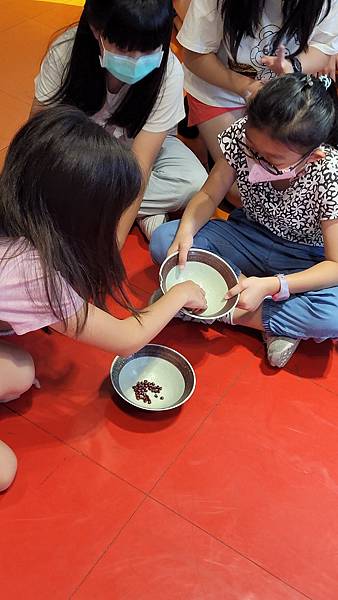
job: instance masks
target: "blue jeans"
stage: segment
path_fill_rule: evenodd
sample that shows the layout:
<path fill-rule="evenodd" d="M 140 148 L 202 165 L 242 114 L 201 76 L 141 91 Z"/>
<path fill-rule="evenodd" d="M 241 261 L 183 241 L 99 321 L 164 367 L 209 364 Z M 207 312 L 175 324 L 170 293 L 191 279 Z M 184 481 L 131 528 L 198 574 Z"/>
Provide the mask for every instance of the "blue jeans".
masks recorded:
<path fill-rule="evenodd" d="M 232 214 L 228 221 L 218 220 L 209 221 L 194 237 L 193 246 L 213 252 L 220 256 L 232 265 L 237 274 L 241 272 L 246 276 L 269 276 L 279 273 L 287 274 L 302 271 L 325 259 L 323 247 L 305 245 L 287 241 L 277 236 L 264 227 L 247 219 L 242 209 L 237 209 Z M 291 295 L 287 301 L 275 302 L 270 299 L 263 300 L 262 317 L 265 330 L 269 335 L 284 336 L 300 339 L 314 338 L 320 340 L 338 337 L 338 286 L 326 289 Z M 179 226 L 179 221 L 173 221 L 164 224 L 155 231 L 152 237 L 150 248 L 153 259 L 160 264 L 165 258 Z"/>

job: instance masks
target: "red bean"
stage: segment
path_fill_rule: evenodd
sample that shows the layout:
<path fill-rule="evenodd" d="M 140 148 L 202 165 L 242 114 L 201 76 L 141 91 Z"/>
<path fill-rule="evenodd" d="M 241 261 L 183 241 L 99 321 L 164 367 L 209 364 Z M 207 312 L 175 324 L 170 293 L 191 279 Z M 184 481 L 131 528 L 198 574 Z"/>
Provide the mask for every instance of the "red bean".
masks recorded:
<path fill-rule="evenodd" d="M 153 393 L 156 399 L 162 388 L 161 386 L 155 384 L 155 382 L 149 382 L 147 379 L 142 381 L 138 381 L 132 388 L 134 390 L 135 396 L 137 400 L 141 400 L 145 403 L 151 404 L 151 400 L 148 394 L 149 391 Z M 159 399 L 164 400 L 163 396 Z"/>

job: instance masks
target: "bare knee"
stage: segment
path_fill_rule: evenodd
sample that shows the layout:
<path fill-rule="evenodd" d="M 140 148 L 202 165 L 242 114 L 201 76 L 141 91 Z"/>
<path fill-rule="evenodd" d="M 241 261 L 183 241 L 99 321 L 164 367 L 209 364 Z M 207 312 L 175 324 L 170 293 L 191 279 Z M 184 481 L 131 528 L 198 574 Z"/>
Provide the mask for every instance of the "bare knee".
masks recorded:
<path fill-rule="evenodd" d="M 16 398 L 31 388 L 35 378 L 35 369 L 34 362 L 30 354 L 19 348 L 7 343 L 1 343 L 0 348 L 0 401 L 8 401 Z"/>
<path fill-rule="evenodd" d="M 234 111 L 227 112 L 202 123 L 198 125 L 198 128 L 202 138 L 210 154 L 215 162 L 224 155 L 223 154 L 218 141 L 218 135 L 228 128 L 233 123 L 244 115 L 244 110 L 236 110 Z"/>
<path fill-rule="evenodd" d="M 9 446 L 0 440 L 0 492 L 5 491 L 12 483 L 15 477 L 17 469 L 17 461 L 16 457 L 14 453 Z"/>

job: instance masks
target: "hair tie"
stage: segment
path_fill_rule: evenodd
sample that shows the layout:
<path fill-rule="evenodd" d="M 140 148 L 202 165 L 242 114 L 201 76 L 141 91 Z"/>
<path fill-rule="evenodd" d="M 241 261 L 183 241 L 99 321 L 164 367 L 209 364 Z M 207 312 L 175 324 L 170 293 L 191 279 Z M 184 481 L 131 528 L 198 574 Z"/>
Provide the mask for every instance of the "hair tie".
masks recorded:
<path fill-rule="evenodd" d="M 305 86 L 312 87 L 314 83 L 312 78 L 311 75 L 307 74 L 306 77 L 306 79 Z"/>
<path fill-rule="evenodd" d="M 332 80 L 330 76 L 326 75 L 320 75 L 318 79 L 324 86 L 326 90 L 328 90 L 332 83 Z"/>

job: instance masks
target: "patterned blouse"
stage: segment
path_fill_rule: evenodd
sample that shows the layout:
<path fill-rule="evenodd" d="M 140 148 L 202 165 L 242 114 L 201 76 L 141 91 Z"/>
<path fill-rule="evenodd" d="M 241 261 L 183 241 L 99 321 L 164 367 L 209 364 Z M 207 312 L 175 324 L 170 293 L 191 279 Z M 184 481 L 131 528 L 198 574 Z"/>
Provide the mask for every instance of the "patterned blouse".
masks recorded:
<path fill-rule="evenodd" d="M 299 176 L 292 180 L 289 187 L 282 191 L 278 191 L 268 182 L 251 184 L 248 179 L 249 172 L 246 157 L 243 151 L 237 143 L 238 139 L 244 141 L 246 116 L 233 124 L 219 136 L 219 142 L 225 158 L 237 174 L 237 181 L 246 217 L 266 227 L 275 234 L 289 241 L 316 246 L 323 246 L 323 239 L 320 221 L 338 219 L 338 151 L 329 145 L 321 146 L 327 156 L 316 162 L 307 164 L 304 170 Z"/>

